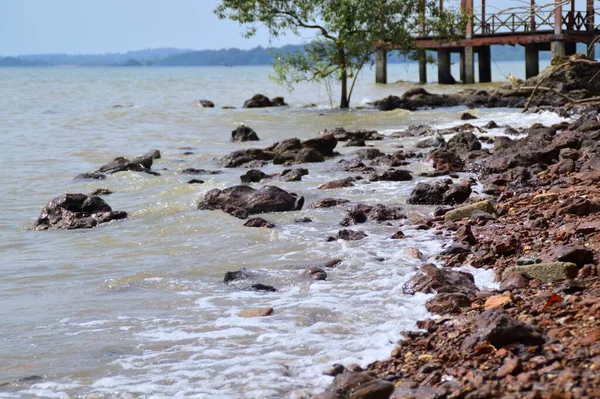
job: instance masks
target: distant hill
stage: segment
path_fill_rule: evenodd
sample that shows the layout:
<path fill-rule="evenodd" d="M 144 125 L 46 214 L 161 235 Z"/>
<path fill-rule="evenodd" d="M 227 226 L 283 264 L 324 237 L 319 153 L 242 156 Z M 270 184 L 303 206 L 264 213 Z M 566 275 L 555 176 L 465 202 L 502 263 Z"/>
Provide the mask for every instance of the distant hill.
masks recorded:
<path fill-rule="evenodd" d="M 235 48 L 216 50 L 192 50 L 169 48 L 148 49 L 123 53 L 95 54 L 84 55 L 50 54 L 23 55 L 16 57 L 0 57 L 0 66 L 59 66 L 63 65 L 76 66 L 218 66 L 269 65 L 273 62 L 277 53 L 285 53 L 303 50 L 303 45 L 288 45 L 280 48 L 265 48 L 261 46 L 248 50 L 242 50 Z M 524 60 L 524 48 L 520 46 L 492 46 L 492 61 L 513 61 Z M 390 54 L 389 63 L 404 63 L 408 61 L 404 58 Z M 540 59 L 550 59 L 550 52 L 544 52 L 540 54 Z M 578 52 L 585 52 L 585 45 L 578 45 Z M 432 53 L 434 59 L 436 54 Z"/>

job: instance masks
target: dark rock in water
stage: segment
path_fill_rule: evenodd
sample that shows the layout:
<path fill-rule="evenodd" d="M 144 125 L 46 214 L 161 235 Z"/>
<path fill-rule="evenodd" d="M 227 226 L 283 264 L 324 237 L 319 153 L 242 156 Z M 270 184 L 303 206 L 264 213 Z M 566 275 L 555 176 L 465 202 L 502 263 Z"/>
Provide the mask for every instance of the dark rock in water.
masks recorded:
<path fill-rule="evenodd" d="M 519 135 L 521 132 L 514 128 L 510 126 L 507 126 L 504 131 L 504 134 L 509 135 Z"/>
<path fill-rule="evenodd" d="M 395 132 L 391 136 L 397 138 L 413 137 L 433 135 L 436 134 L 434 130 L 431 126 L 427 125 L 409 125 L 405 131 Z"/>
<path fill-rule="evenodd" d="M 426 183 L 418 183 L 411 193 L 411 194 L 407 201 L 408 204 L 427 205 L 433 205 L 448 204 L 452 201 L 456 201 L 460 195 L 462 189 L 454 189 L 447 198 L 445 194 L 450 191 L 450 187 L 457 187 L 454 185 L 450 186 L 445 182 L 441 181 L 437 181 L 432 184 Z M 470 194 L 470 187 L 469 189 L 469 196 Z"/>
<path fill-rule="evenodd" d="M 349 200 L 341 199 L 330 198 L 326 198 L 321 200 L 320 200 L 313 203 L 308 207 L 313 209 L 322 208 L 327 208 L 334 207 L 351 202 Z"/>
<path fill-rule="evenodd" d="M 303 168 L 298 168 L 294 169 L 287 169 L 281 172 L 280 176 L 280 180 L 286 182 L 301 181 L 303 176 L 308 175 L 309 173 L 307 169 Z"/>
<path fill-rule="evenodd" d="M 337 235 L 337 239 L 339 240 L 354 241 L 361 240 L 366 237 L 368 237 L 366 233 L 362 231 L 346 230 L 340 230 Z"/>
<path fill-rule="evenodd" d="M 340 223 L 344 226 L 360 223 L 363 223 L 369 220 L 381 222 L 385 221 L 405 219 L 406 215 L 400 211 L 403 209 L 399 207 L 388 206 L 380 204 L 374 205 L 375 206 L 364 204 L 359 204 L 348 211 L 348 216 Z"/>
<path fill-rule="evenodd" d="M 347 370 L 336 376 L 334 380 L 334 384 L 330 391 L 327 391 L 313 397 L 313 399 L 389 399 L 396 388 L 393 383 L 376 378 L 372 373 L 359 371 L 349 371 L 353 368 L 350 365 Z"/>
<path fill-rule="evenodd" d="M 187 182 L 189 184 L 204 184 L 204 181 L 199 179 L 192 179 Z"/>
<path fill-rule="evenodd" d="M 204 108 L 214 108 L 215 106 L 215 105 L 212 101 L 206 100 L 199 100 L 198 103 Z"/>
<path fill-rule="evenodd" d="M 353 187 L 354 185 L 353 181 L 356 179 L 350 177 L 344 179 L 332 181 L 321 185 L 317 188 L 321 190 L 333 189 L 349 187 Z"/>
<path fill-rule="evenodd" d="M 494 120 L 490 121 L 486 124 L 482 127 L 486 129 L 491 129 L 498 128 L 500 127 Z"/>
<path fill-rule="evenodd" d="M 269 177 L 270 176 L 261 171 L 256 169 L 252 169 L 248 171 L 243 175 L 239 177 L 243 183 L 248 183 L 259 182 L 264 179 Z"/>
<path fill-rule="evenodd" d="M 267 150 L 277 154 L 281 154 L 289 151 L 296 152 L 303 148 L 302 142 L 297 138 L 290 138 L 276 143 L 270 147 L 265 150 Z"/>
<path fill-rule="evenodd" d="M 213 171 L 202 169 L 190 168 L 188 168 L 181 171 L 185 174 L 197 175 L 206 174 L 211 175 L 215 175 L 223 173 L 220 171 Z"/>
<path fill-rule="evenodd" d="M 467 184 L 456 184 L 450 186 L 446 192 L 444 192 L 443 197 L 442 204 L 449 205 L 463 204 L 470 196 L 472 192 L 471 187 Z"/>
<path fill-rule="evenodd" d="M 108 195 L 113 194 L 113 191 L 110 190 L 106 188 L 99 188 L 92 191 L 91 191 L 89 195 L 91 196 Z"/>
<path fill-rule="evenodd" d="M 295 218 L 294 223 L 311 223 L 312 221 L 313 220 L 307 217 L 302 217 L 304 218 L 296 219 Z"/>
<path fill-rule="evenodd" d="M 297 152 L 294 158 L 294 163 L 316 163 L 325 161 L 323 154 L 317 150 L 313 148 L 304 148 Z"/>
<path fill-rule="evenodd" d="M 243 124 L 238 126 L 235 130 L 233 130 L 231 134 L 232 137 L 232 141 L 237 141 L 241 142 L 250 141 L 258 141 L 259 139 L 258 135 L 253 129 Z"/>
<path fill-rule="evenodd" d="M 252 148 L 254 149 L 244 149 L 233 152 L 222 159 L 222 163 L 224 167 L 229 168 L 238 167 L 251 162 L 256 161 L 269 161 L 274 159 L 277 154 L 275 152 L 259 149 Z"/>
<path fill-rule="evenodd" d="M 446 144 L 446 142 L 442 135 L 436 134 L 433 137 L 427 138 L 420 141 L 416 144 L 417 149 L 418 148 L 428 148 L 433 147 L 440 148 L 444 147 Z"/>
<path fill-rule="evenodd" d="M 475 284 L 472 274 L 465 272 L 438 268 L 432 264 L 424 264 L 421 268 L 403 287 L 403 293 L 412 295 L 418 292 L 427 293 L 437 292 L 438 293 L 462 293 L 470 297 L 474 296 L 478 289 Z"/>
<path fill-rule="evenodd" d="M 345 144 L 345 147 L 365 147 L 366 145 L 366 143 L 364 139 L 354 139 Z"/>
<path fill-rule="evenodd" d="M 332 129 L 326 129 L 321 133 L 326 135 L 333 134 L 337 141 L 343 141 L 365 141 L 382 140 L 386 137 L 375 130 L 366 130 L 348 131 L 342 127 Z"/>
<path fill-rule="evenodd" d="M 325 263 L 324 266 L 328 268 L 334 268 L 338 266 L 339 264 L 343 262 L 343 260 L 341 259 L 334 259 Z"/>
<path fill-rule="evenodd" d="M 401 231 L 399 231 L 395 233 L 389 238 L 394 239 L 402 239 L 406 237 L 404 233 Z"/>
<path fill-rule="evenodd" d="M 314 266 L 307 268 L 303 273 L 303 274 L 310 277 L 311 279 L 316 280 L 326 280 L 327 277 L 327 273 L 322 269 L 318 267 Z"/>
<path fill-rule="evenodd" d="M 307 140 L 302 143 L 303 146 L 307 148 L 312 148 L 320 152 L 324 156 L 335 156 L 334 150 L 337 145 L 337 139 L 331 134 L 320 137 Z"/>
<path fill-rule="evenodd" d="M 265 186 L 258 190 L 245 185 L 239 185 L 222 190 L 214 189 L 208 192 L 198 206 L 199 210 L 215 210 L 219 209 L 236 217 L 244 219 L 247 215 L 271 212 L 281 212 L 298 210 L 302 209 L 304 198 L 300 197 L 293 193 L 289 193 L 275 186 Z"/>
<path fill-rule="evenodd" d="M 112 174 L 124 171 L 134 171 L 143 172 L 154 175 L 159 175 L 159 173 L 150 170 L 153 164 L 153 160 L 161 158 L 160 150 L 151 150 L 145 154 L 132 160 L 127 159 L 123 157 L 119 157 L 99 168 L 95 173 L 108 173 Z"/>
<path fill-rule="evenodd" d="M 52 230 L 67 229 L 90 228 L 110 221 L 123 219 L 127 217 L 127 213 L 120 211 L 112 211 L 111 207 L 103 200 L 97 196 L 90 196 L 83 194 L 65 194 L 51 200 L 43 209 L 40 216 L 33 226 L 33 230 Z"/>
<path fill-rule="evenodd" d="M 373 175 L 370 180 L 373 181 L 409 181 L 413 179 L 411 172 L 407 170 L 394 169 L 392 168 L 380 174 Z"/>
<path fill-rule="evenodd" d="M 427 301 L 425 306 L 428 311 L 434 314 L 460 314 L 461 308 L 470 307 L 472 302 L 470 298 L 466 295 L 461 293 L 442 293 L 437 295 L 433 298 Z"/>
<path fill-rule="evenodd" d="M 461 116 L 460 120 L 471 120 L 478 119 L 477 117 L 468 112 L 464 112 Z"/>
<path fill-rule="evenodd" d="M 245 224 L 244 222 L 244 226 L 248 227 L 263 228 L 274 228 L 275 226 L 274 224 L 262 218 L 250 218 Z"/>
<path fill-rule="evenodd" d="M 259 283 L 255 284 L 254 284 L 244 290 L 258 291 L 263 292 L 275 292 L 279 291 L 274 287 L 269 285 Z"/>
<path fill-rule="evenodd" d="M 464 161 L 453 151 L 445 149 L 440 148 L 433 151 L 428 155 L 428 159 L 432 160 L 434 169 L 439 171 L 458 172 L 464 171 L 465 167 Z"/>
<path fill-rule="evenodd" d="M 372 160 L 383 155 L 384 155 L 379 149 L 375 148 L 367 148 L 369 149 L 358 150 L 356 154 L 359 160 Z"/>
<path fill-rule="evenodd" d="M 100 180 L 104 180 L 106 179 L 106 175 L 99 173 L 84 173 L 77 175 L 74 179 L 74 180 L 87 179 Z"/>
<path fill-rule="evenodd" d="M 271 99 L 271 103 L 273 107 L 282 106 L 288 106 L 287 102 L 286 104 L 284 98 L 285 97 L 278 96 Z"/>
<path fill-rule="evenodd" d="M 473 151 L 481 150 L 482 146 L 480 141 L 477 138 L 472 132 L 462 132 L 457 134 L 448 141 L 447 145 L 447 149 L 453 151 L 460 153 L 465 153 Z"/>
<path fill-rule="evenodd" d="M 334 364 L 331 368 L 323 372 L 324 375 L 326 375 L 334 377 L 342 373 L 346 370 L 344 366 L 340 364 Z"/>
<path fill-rule="evenodd" d="M 228 283 L 231 281 L 240 280 L 244 280 L 250 278 L 250 273 L 245 269 L 240 269 L 242 270 L 234 271 L 229 271 L 225 273 L 224 279 L 224 283 Z"/>
<path fill-rule="evenodd" d="M 497 348 L 512 344 L 535 345 L 539 345 L 543 344 L 545 340 L 538 328 L 532 325 L 516 321 L 506 313 L 498 310 L 487 310 L 475 316 L 475 329 L 472 335 L 468 337 L 464 340 L 461 349 L 466 352 L 470 352 L 480 345 L 489 344 Z"/>
<path fill-rule="evenodd" d="M 269 107 L 273 106 L 271 100 L 267 97 L 261 94 L 256 94 L 250 99 L 245 101 L 243 107 L 244 108 L 262 108 Z"/>

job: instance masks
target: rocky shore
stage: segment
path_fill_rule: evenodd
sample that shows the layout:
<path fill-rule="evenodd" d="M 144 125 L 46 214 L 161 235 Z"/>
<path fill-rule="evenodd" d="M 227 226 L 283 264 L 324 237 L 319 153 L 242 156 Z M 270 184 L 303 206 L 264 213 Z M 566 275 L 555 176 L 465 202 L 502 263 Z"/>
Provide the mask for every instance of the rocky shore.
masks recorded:
<path fill-rule="evenodd" d="M 589 109 L 572 123 L 550 126 L 534 125 L 522 132 L 523 138 L 496 137 L 492 152 L 470 143 L 480 140 L 466 124 L 453 139 L 465 151 L 458 151 L 445 143 L 427 155 L 441 175 L 464 170 L 475 172 L 483 187 L 482 193 L 472 196 L 465 193 L 457 203 L 469 198 L 460 206 L 436 208 L 435 217 L 416 222 L 443 235 L 453 236 L 453 243 L 437 256 L 434 264 L 424 264 L 404 287 L 405 294 L 436 293 L 425 306 L 436 317 L 417 322 L 418 332 L 406 332 L 388 360 L 372 363 L 365 370 L 355 365 L 335 365 L 328 373 L 336 377 L 330 390 L 315 397 L 319 399 L 402 398 L 597 398 L 600 391 L 600 291 L 598 259 L 600 254 L 600 116 L 596 110 Z M 415 203 L 444 204 L 451 181 L 438 180 L 431 183 L 420 183 L 412 193 Z M 494 270 L 499 289 L 483 291 L 476 287 L 472 275 L 459 269 L 463 265 Z"/>

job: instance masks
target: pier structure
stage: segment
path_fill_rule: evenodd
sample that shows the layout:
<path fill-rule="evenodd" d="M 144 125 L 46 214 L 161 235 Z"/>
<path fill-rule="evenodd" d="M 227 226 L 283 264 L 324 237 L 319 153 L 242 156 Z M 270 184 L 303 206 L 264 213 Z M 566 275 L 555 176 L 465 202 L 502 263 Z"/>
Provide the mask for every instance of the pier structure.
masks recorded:
<path fill-rule="evenodd" d="M 460 80 L 467 85 L 475 83 L 476 54 L 480 82 L 491 82 L 492 76 L 490 45 L 500 45 L 523 46 L 525 51 L 525 74 L 527 79 L 539 74 L 539 51 L 551 51 L 552 57 L 575 54 L 577 43 L 585 43 L 588 47 L 588 57 L 595 58 L 593 42 L 600 33 L 600 26 L 596 24 L 596 12 L 593 0 L 577 0 L 585 3 L 585 10 L 576 10 L 576 0 L 543 0 L 543 6 L 538 6 L 535 0 L 530 0 L 530 7 L 526 8 L 520 7 L 497 13 L 486 13 L 486 0 L 467 0 L 461 0 L 461 11 L 467 18 L 466 30 L 463 38 L 455 41 L 450 41 L 441 37 L 432 36 L 431 31 L 428 27 L 424 7 L 415 24 L 415 45 L 417 49 L 437 52 L 438 84 L 452 84 L 457 82 L 451 74 L 451 53 L 460 53 Z M 376 83 L 387 83 L 387 52 L 394 49 L 393 43 L 383 43 L 376 49 Z M 419 76 L 421 84 L 427 82 L 426 59 L 420 59 L 419 64 Z M 440 11 L 444 9 L 444 0 L 439 0 Z M 480 4 L 474 8 L 475 1 Z"/>

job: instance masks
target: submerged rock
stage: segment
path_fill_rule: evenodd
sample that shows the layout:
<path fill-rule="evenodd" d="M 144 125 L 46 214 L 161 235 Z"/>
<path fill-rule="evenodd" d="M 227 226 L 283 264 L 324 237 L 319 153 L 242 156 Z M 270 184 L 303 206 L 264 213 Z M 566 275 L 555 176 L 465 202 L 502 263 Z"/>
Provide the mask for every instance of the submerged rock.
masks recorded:
<path fill-rule="evenodd" d="M 258 190 L 244 185 L 239 185 L 222 190 L 216 189 L 209 191 L 198 205 L 198 209 L 203 210 L 215 210 L 219 209 L 233 216 L 244 219 L 250 215 L 271 212 L 283 212 L 288 211 L 301 210 L 304 202 L 304 197 L 299 197 L 295 194 L 286 191 L 274 186 L 265 186 Z"/>
<path fill-rule="evenodd" d="M 145 154 L 132 160 L 122 157 L 115 158 L 114 160 L 100 167 L 95 173 L 108 173 L 112 174 L 124 171 L 133 171 L 142 172 L 154 175 L 159 175 L 159 173 L 150 170 L 153 164 L 153 159 L 160 159 L 161 157 L 160 151 L 156 150 L 151 150 Z"/>
<path fill-rule="evenodd" d="M 231 136 L 232 141 L 237 141 L 241 142 L 250 141 L 258 141 L 259 139 L 258 135 L 253 129 L 246 125 L 242 124 L 232 131 Z"/>
<path fill-rule="evenodd" d="M 245 101 L 243 107 L 244 108 L 260 108 L 280 106 L 286 106 L 286 104 L 283 97 L 277 97 L 270 99 L 264 95 L 260 94 L 255 94 L 252 98 Z"/>
<path fill-rule="evenodd" d="M 122 211 L 113 211 L 111 207 L 103 200 L 97 196 L 90 196 L 80 193 L 78 194 L 65 194 L 55 198 L 48 203 L 43 209 L 40 216 L 33 226 L 33 230 L 54 230 L 67 229 L 90 228 L 110 221 L 123 219 L 127 217 L 127 213 Z"/>

